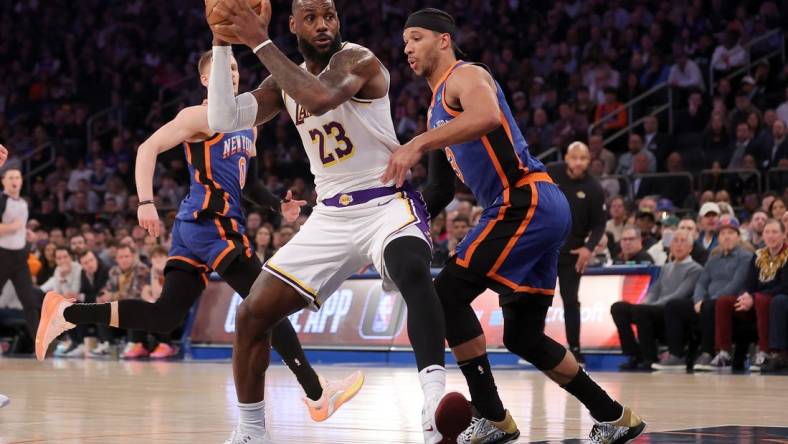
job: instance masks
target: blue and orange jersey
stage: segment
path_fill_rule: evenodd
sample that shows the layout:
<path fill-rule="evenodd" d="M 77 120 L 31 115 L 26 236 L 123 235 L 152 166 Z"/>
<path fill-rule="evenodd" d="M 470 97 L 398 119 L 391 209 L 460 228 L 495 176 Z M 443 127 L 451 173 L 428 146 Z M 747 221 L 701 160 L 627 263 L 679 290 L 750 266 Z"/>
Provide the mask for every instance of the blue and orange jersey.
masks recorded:
<path fill-rule="evenodd" d="M 184 147 L 190 175 L 190 191 L 181 203 L 177 218 L 181 220 L 195 220 L 200 216 L 233 218 L 243 220 L 244 215 L 242 207 L 242 190 L 245 183 L 249 159 L 254 154 L 254 131 L 250 129 L 229 133 L 217 133 L 205 141 L 197 142 L 185 142 Z"/>
<path fill-rule="evenodd" d="M 460 179 L 471 189 L 479 204 L 485 208 L 506 204 L 508 194 L 507 190 L 513 187 L 529 173 L 546 171 L 544 165 L 529 153 L 526 141 L 517 125 L 500 86 L 496 80 L 497 97 L 499 105 L 499 118 L 501 126 L 477 140 L 444 148 L 445 154 Z M 451 108 L 444 100 L 444 94 L 448 77 L 456 68 L 469 62 L 457 61 L 445 74 L 434 91 L 431 105 L 428 115 L 428 128 L 433 129 L 443 125 L 460 115 L 462 111 Z"/>

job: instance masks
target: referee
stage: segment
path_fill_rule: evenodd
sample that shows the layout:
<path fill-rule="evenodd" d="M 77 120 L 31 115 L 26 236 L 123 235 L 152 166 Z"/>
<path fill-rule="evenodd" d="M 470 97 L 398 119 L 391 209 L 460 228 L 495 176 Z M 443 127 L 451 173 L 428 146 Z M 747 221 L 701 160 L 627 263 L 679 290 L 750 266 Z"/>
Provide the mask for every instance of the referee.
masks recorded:
<path fill-rule="evenodd" d="M 20 170 L 14 166 L 5 170 L 2 176 L 3 192 L 0 196 L 0 265 L 0 289 L 10 279 L 15 289 L 17 296 L 23 307 L 28 330 L 31 338 L 35 338 L 39 319 L 40 302 L 34 295 L 31 275 L 28 265 L 28 252 L 26 248 L 26 228 L 28 217 L 28 209 L 27 202 L 20 197 L 22 182 L 22 175 Z M 6 153 L 5 149 L 0 144 L 0 152 Z M 4 161 L 5 155 L 0 155 L 0 160 Z"/>
<path fill-rule="evenodd" d="M 572 212 L 572 229 L 559 255 L 558 268 L 558 276 L 560 287 L 560 294 L 563 301 L 566 333 L 569 348 L 579 363 L 584 363 L 580 350 L 580 304 L 578 298 L 578 291 L 581 276 L 596 246 L 605 232 L 604 193 L 598 181 L 586 173 L 590 163 L 590 154 L 587 146 L 581 142 L 574 142 L 568 146 L 565 162 L 552 166 L 548 170 L 550 175 L 566 196 Z"/>

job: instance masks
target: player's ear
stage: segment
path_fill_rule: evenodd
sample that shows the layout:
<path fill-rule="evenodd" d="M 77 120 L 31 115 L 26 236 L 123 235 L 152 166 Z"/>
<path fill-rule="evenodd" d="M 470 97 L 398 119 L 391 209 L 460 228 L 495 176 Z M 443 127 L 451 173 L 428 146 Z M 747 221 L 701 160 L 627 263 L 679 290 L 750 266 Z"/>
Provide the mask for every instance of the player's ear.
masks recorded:
<path fill-rule="evenodd" d="M 451 38 L 449 34 L 447 33 L 443 33 L 445 34 L 441 34 L 441 49 L 451 49 L 452 47 Z"/>
<path fill-rule="evenodd" d="M 201 75 L 200 77 L 200 81 L 203 86 L 207 88 L 208 86 L 208 77 L 205 75 Z"/>
<path fill-rule="evenodd" d="M 296 28 L 295 17 L 292 15 L 290 15 L 289 20 L 289 27 L 290 31 L 292 34 L 296 34 Z"/>

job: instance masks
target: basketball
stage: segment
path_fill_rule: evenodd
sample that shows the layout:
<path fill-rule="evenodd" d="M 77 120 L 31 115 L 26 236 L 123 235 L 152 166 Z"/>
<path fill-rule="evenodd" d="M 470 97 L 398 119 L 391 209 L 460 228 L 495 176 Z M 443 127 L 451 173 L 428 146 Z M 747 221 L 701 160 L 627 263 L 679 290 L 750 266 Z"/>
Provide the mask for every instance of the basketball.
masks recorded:
<path fill-rule="evenodd" d="M 207 22 L 217 37 L 229 43 L 238 44 L 242 43 L 236 36 L 223 34 L 216 31 L 215 26 L 218 25 L 231 25 L 231 22 L 226 19 L 216 8 L 217 4 L 224 0 L 205 0 Z M 248 3 L 257 14 L 261 13 L 263 2 L 263 0 L 246 0 Z"/>
<path fill-rule="evenodd" d="M 455 392 L 450 392 L 444 396 L 436 410 L 436 415 L 435 419 L 437 428 L 443 435 L 443 439 L 440 444 L 457 442 L 457 437 L 466 429 L 471 422 L 472 416 L 472 412 L 470 402 L 461 393 Z"/>

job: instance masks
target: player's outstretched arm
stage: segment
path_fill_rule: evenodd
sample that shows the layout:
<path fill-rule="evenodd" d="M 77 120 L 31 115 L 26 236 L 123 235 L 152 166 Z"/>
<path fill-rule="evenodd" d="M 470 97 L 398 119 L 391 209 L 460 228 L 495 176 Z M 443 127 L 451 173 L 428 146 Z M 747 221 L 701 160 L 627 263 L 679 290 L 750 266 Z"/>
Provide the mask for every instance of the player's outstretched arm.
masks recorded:
<path fill-rule="evenodd" d="M 193 106 L 181 110 L 175 118 L 160 128 L 139 146 L 136 159 L 135 178 L 139 202 L 152 202 L 147 204 L 140 205 L 138 209 L 138 219 L 139 225 L 146 229 L 151 235 L 158 236 L 160 232 L 159 216 L 153 203 L 153 178 L 157 157 L 161 153 L 170 149 L 192 138 L 201 136 L 206 137 L 210 135 L 210 130 L 208 126 L 206 106 Z"/>
<path fill-rule="evenodd" d="M 1 143 L 0 146 L 0 166 L 3 166 L 7 159 L 8 155 L 8 151 Z"/>
<path fill-rule="evenodd" d="M 280 88 L 311 114 L 316 115 L 324 114 L 355 96 L 371 79 L 381 74 L 381 65 L 374 54 L 366 48 L 353 47 L 341 50 L 333 56 L 327 70 L 318 76 L 311 74 L 294 63 L 271 42 L 265 44 L 262 48 L 258 48 L 262 44 L 269 41 L 268 28 L 269 14 L 257 15 L 245 1 L 233 0 L 226 0 L 217 4 L 215 9 L 231 23 L 231 25 L 216 25 L 215 29 L 223 34 L 234 35 L 252 49 L 257 48 L 256 55 L 271 74 Z"/>
<path fill-rule="evenodd" d="M 463 143 L 478 139 L 500 126 L 500 111 L 495 84 L 489 73 L 482 68 L 474 65 L 466 65 L 456 69 L 446 82 L 446 91 L 452 96 L 444 97 L 444 101 L 451 103 L 456 99 L 464 112 L 446 124 L 421 134 L 394 152 L 390 158 L 388 167 L 381 180 L 384 184 L 394 180 L 397 186 L 402 186 L 410 168 L 417 163 L 425 152 Z"/>
<path fill-rule="evenodd" d="M 235 96 L 230 65 L 231 65 L 232 51 L 230 45 L 214 37 L 212 53 L 211 75 L 208 87 L 208 120 L 210 128 L 215 132 L 232 132 L 251 128 L 269 121 L 275 117 L 283 108 L 281 91 L 273 76 L 266 78 L 256 90 Z"/>

